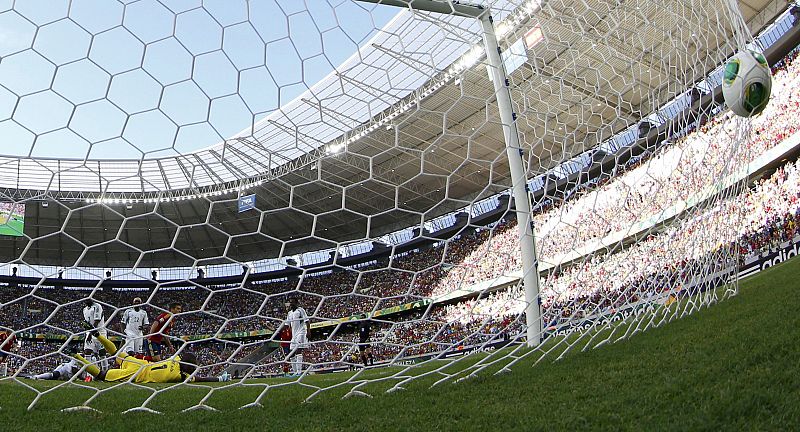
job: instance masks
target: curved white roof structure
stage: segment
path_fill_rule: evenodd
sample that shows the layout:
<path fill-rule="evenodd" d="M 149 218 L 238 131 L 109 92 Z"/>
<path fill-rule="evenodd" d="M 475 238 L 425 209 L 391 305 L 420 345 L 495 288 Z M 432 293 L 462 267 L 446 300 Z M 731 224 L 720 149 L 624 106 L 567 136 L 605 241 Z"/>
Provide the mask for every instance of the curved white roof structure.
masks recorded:
<path fill-rule="evenodd" d="M 472 19 L 404 11 L 388 23 L 369 43 L 311 89 L 246 130 L 208 149 L 156 159 L 126 160 L 75 160 L 0 156 L 0 191 L 7 199 L 34 204 L 50 200 L 50 206 L 28 205 L 24 238 L 0 242 L 0 260 L 76 266 L 179 266 L 251 260 L 335 247 L 347 242 L 370 239 L 426 221 L 508 188 L 509 181 L 504 142 L 491 83 L 482 60 L 479 25 Z M 507 52 L 514 52 L 513 44 L 528 43 L 520 68 L 511 71 L 509 82 L 518 117 L 518 125 L 530 179 L 629 128 L 702 79 L 736 49 L 726 36 L 731 23 L 700 14 L 682 14 L 682 7 L 711 7 L 701 0 L 667 2 L 668 7 L 649 2 L 499 0 L 490 3 Z M 748 0 L 738 2 L 751 31 L 760 30 L 788 6 L 786 0 Z M 241 188 L 257 195 L 257 211 L 237 214 L 236 199 Z"/>
<path fill-rule="evenodd" d="M 399 13 L 361 48 L 342 64 L 300 96 L 282 106 L 242 132 L 206 149 L 164 157 L 134 160 L 114 159 L 106 160 L 0 156 L 0 184 L 13 189 L 57 192 L 68 191 L 99 193 L 157 193 L 216 186 L 261 177 L 269 177 L 272 171 L 329 143 L 376 116 L 422 85 L 461 56 L 474 43 L 479 41 L 478 25 L 470 19 L 442 16 L 427 18 L 419 13 L 399 9 Z M 499 12 L 514 5 L 505 1 Z"/>

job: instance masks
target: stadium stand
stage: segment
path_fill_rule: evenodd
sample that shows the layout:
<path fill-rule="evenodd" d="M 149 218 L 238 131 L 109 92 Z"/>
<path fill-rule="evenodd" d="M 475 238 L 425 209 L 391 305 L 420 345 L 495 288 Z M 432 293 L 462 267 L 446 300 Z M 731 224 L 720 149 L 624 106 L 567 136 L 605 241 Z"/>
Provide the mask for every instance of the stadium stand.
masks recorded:
<path fill-rule="evenodd" d="M 353 269 L 323 270 L 306 277 L 248 283 L 246 290 L 232 289 L 237 285 L 213 285 L 161 288 L 149 303 L 163 309 L 171 302 L 180 302 L 191 312 L 176 317 L 175 334 L 185 336 L 207 369 L 215 373 L 259 350 L 280 322 L 270 317 L 283 316 L 287 295 L 301 289 L 300 303 L 315 315 L 318 325 L 304 360 L 319 369 L 349 368 L 357 362 L 354 325 L 326 325 L 325 321 L 354 316 L 424 300 L 419 306 L 377 319 L 371 338 L 376 356 L 382 360 L 439 354 L 445 350 L 510 339 L 525 327 L 516 319 L 525 306 L 520 290 L 500 288 L 479 298 L 470 295 L 441 302 L 434 301 L 463 287 L 492 280 L 519 270 L 514 218 L 497 221 L 486 228 L 464 232 L 452 239 L 394 256 L 390 270 L 382 262 Z M 800 217 L 800 165 L 794 160 L 780 161 L 777 169 L 765 171 L 749 190 L 735 200 L 723 201 L 677 225 L 667 227 L 610 255 L 599 254 L 576 265 L 557 265 L 547 274 L 542 304 L 546 323 L 555 331 L 566 318 L 587 317 L 641 300 L 659 297 L 659 287 L 678 281 L 688 290 L 698 289 L 708 282 L 687 279 L 699 272 L 686 270 L 694 266 L 714 266 L 705 257 L 721 248 L 737 248 L 741 260 L 770 251 L 795 238 Z M 735 152 L 724 138 L 726 128 L 732 120 L 728 113 L 712 119 L 694 132 L 643 157 L 631 161 L 613 177 L 581 184 L 561 202 L 542 206 L 535 218 L 541 261 L 557 262 L 566 252 L 652 218 L 675 202 L 684 201 L 728 175 L 718 167 L 744 165 L 800 132 L 800 65 L 796 50 L 774 68 L 773 100 L 763 115 L 753 121 L 753 138 Z M 25 373 L 42 372 L 62 361 L 59 350 L 69 334 L 82 332 L 80 308 L 87 288 L 10 285 L 0 287 L 0 301 L 9 303 L 0 310 L 0 324 L 19 333 L 49 335 L 23 338 L 17 354 L 8 361 L 12 370 L 25 366 Z M 95 299 L 120 311 L 136 297 L 152 296 L 151 288 L 98 290 Z M 281 374 L 282 355 L 277 351 L 261 356 L 254 375 Z M 741 225 L 726 224 L 732 214 L 744 214 Z M 698 233 L 711 233 L 699 248 L 696 239 Z M 118 330 L 119 315 L 110 317 L 111 329 Z M 729 165 L 721 161 L 732 154 L 736 157 Z M 239 332 L 238 337 L 217 337 Z M 195 342 L 190 336 L 205 335 Z M 21 356 L 33 360 L 23 364 Z"/>

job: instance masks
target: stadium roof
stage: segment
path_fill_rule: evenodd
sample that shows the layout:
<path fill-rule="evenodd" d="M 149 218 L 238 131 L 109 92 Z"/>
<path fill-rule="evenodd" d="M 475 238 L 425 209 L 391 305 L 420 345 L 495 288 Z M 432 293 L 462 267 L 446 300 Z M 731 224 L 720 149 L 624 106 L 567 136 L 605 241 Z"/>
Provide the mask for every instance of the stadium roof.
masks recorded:
<path fill-rule="evenodd" d="M 216 257 L 244 261 L 336 246 L 338 242 L 376 237 L 462 207 L 474 200 L 506 189 L 509 184 L 502 131 L 481 54 L 472 48 L 480 41 L 479 25 L 472 19 L 404 12 L 391 21 L 373 41 L 313 88 L 249 130 L 208 149 L 175 157 L 132 161 L 92 161 L 0 157 L 0 181 L 9 197 L 31 201 L 54 199 L 48 207 L 28 205 L 25 238 L 0 242 L 0 260 L 11 261 L 24 253 L 24 262 L 84 266 L 165 266 L 218 261 Z M 505 1 L 498 9 L 507 19 L 506 46 L 539 27 L 544 38 L 530 47 L 531 59 L 511 75 L 511 86 L 519 117 L 518 125 L 532 177 L 630 127 L 699 80 L 734 51 L 727 38 L 717 35 L 730 29 L 728 23 L 708 22 L 703 14 L 685 13 L 683 8 L 702 8 L 706 1 L 670 2 L 673 7 L 593 0 L 579 4 L 567 0 L 547 2 L 543 8 L 529 1 L 517 8 Z M 787 1 L 751 0 L 738 3 L 752 32 L 762 28 L 787 7 Z M 242 185 L 257 196 L 258 211 L 237 214 L 236 199 Z M 108 205 L 86 204 L 85 199 L 118 200 Z"/>

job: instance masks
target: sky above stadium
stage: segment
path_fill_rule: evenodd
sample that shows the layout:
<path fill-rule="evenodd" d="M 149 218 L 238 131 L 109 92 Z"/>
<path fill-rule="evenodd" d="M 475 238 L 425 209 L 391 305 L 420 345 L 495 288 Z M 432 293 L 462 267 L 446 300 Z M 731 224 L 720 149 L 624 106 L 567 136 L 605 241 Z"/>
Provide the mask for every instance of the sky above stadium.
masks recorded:
<path fill-rule="evenodd" d="M 358 4 L 348 0 L 263 0 L 247 3 L 222 0 L 191 1 L 147 0 L 120 3 L 109 0 L 52 0 L 44 8 L 41 3 L 0 1 L 0 86 L 0 135 L 4 144 L 0 154 L 52 158 L 129 159 L 163 157 L 205 148 L 244 130 L 298 96 L 351 56 L 398 12 L 397 8 Z"/>

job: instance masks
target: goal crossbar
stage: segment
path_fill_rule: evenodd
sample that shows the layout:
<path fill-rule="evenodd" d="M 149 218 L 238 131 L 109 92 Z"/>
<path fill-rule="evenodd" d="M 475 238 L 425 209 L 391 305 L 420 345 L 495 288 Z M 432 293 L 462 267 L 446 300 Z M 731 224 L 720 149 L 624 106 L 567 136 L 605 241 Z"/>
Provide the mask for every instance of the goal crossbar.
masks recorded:
<path fill-rule="evenodd" d="M 486 9 L 479 5 L 473 5 L 459 2 L 427 0 L 356 0 L 361 2 L 406 8 L 422 11 L 478 18 L 486 12 Z"/>

